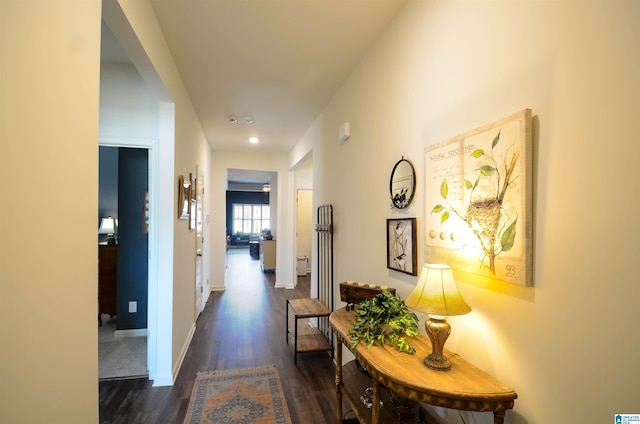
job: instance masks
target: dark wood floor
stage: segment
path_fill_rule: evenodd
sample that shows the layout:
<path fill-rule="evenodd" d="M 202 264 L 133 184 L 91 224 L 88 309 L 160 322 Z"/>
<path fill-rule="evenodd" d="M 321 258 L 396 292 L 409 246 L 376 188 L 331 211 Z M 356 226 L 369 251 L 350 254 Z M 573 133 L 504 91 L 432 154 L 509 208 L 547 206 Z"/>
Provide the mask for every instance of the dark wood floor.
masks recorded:
<path fill-rule="evenodd" d="M 309 278 L 302 278 L 295 290 L 274 289 L 274 274 L 261 272 L 258 261 L 252 260 L 246 250 L 241 253 L 232 251 L 228 256 L 229 266 L 227 288 L 224 292 L 213 292 L 196 324 L 196 330 L 175 383 L 172 387 L 152 387 L 152 382 L 146 379 L 136 379 L 99 382 L 100 424 L 128 423 L 182 423 L 187 410 L 190 396 L 197 372 L 202 371 L 251 367 L 274 364 L 279 372 L 293 424 L 314 424 L 335 423 L 335 398 L 334 365 L 328 352 L 299 354 L 296 367 L 293 362 L 293 347 L 286 344 L 285 310 L 286 299 L 309 297 Z"/>

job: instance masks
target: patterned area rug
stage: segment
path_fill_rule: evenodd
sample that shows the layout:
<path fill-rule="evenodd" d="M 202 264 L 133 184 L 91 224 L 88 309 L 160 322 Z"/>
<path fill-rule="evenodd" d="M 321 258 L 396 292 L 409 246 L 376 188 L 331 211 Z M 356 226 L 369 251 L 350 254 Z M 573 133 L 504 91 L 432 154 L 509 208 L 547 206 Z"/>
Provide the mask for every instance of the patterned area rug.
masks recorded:
<path fill-rule="evenodd" d="M 198 373 L 191 396 L 189 406 L 184 423 L 189 424 L 291 424 L 291 420 L 282 388 L 280 378 L 274 365 L 263 367 Z"/>

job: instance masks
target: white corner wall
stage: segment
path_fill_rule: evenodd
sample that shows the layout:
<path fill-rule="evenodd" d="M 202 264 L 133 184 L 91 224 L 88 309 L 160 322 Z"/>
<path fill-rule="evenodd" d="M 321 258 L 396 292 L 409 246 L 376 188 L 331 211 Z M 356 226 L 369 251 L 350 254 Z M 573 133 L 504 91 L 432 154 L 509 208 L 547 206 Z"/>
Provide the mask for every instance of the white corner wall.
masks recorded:
<path fill-rule="evenodd" d="M 2 423 L 57 423 L 82 424 L 98 422 L 97 270 L 98 128 L 100 34 L 101 1 L 9 1 L 0 2 L 0 236 L 0 419 Z M 52 216 L 56 225 L 43 225 Z"/>
<path fill-rule="evenodd" d="M 435 188 L 424 185 L 424 149 L 431 144 L 531 107 L 534 120 L 534 287 L 529 288 L 503 283 L 485 284 L 458 272 L 459 288 L 473 309 L 471 314 L 451 318 L 453 332 L 446 346 L 517 390 L 515 409 L 507 412 L 506 423 L 612 422 L 615 413 L 639 413 L 637 382 L 640 378 L 640 332 L 635 328 L 640 320 L 638 275 L 640 271 L 640 225 L 636 215 L 639 204 L 635 186 L 639 176 L 636 162 L 640 152 L 634 115 L 640 108 L 640 7 L 637 2 L 514 2 L 433 1 L 411 0 L 290 155 L 291 162 L 313 149 L 314 205 L 333 203 L 335 218 L 335 283 L 349 279 L 387 284 L 397 288 L 402 298 L 409 295 L 418 278 L 386 270 L 384 225 L 387 218 L 410 215 L 418 218 L 420 263 L 424 261 L 424 192 Z M 388 180 L 393 164 L 403 156 L 414 163 L 418 180 L 417 195 L 409 210 L 400 214 L 389 209 Z M 492 423 L 491 414 L 465 413 L 434 408 L 430 411 L 446 423 Z M 339 124 L 350 120 L 352 136 L 345 144 L 337 140 Z"/>

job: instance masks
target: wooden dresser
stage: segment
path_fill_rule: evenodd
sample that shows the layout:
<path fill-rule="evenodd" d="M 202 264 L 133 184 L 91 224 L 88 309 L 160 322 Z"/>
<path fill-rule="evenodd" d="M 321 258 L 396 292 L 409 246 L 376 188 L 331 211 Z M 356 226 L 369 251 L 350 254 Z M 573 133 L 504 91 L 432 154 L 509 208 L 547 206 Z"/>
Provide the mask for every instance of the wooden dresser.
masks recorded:
<path fill-rule="evenodd" d="M 115 317 L 117 313 L 117 245 L 113 245 L 99 244 L 99 251 L 98 302 L 99 308 L 98 319 L 99 325 L 102 325 L 102 314 L 107 314 Z"/>
<path fill-rule="evenodd" d="M 330 322 L 338 341 L 336 348 L 337 423 L 342 423 L 342 399 L 343 393 L 361 424 L 368 423 L 374 424 L 400 422 L 405 423 L 418 421 L 397 420 L 390 397 L 391 392 L 410 400 L 452 409 L 475 411 L 492 412 L 494 416 L 494 424 L 504 423 L 505 412 L 513 407 L 517 395 L 515 391 L 466 361 L 457 354 L 445 351 L 452 364 L 451 370 L 441 371 L 430 369 L 423 364 L 423 358 L 432 351 L 429 338 L 421 335 L 409 340 L 417 351 L 415 355 L 398 352 L 395 346 L 383 346 L 375 345 L 368 349 L 362 340 L 351 352 L 370 375 L 359 370 L 353 361 L 342 365 L 342 343 L 350 348 L 349 328 L 355 323 L 355 312 L 342 308 L 330 314 Z M 359 399 L 367 387 L 373 387 L 372 407 L 367 409 Z M 381 399 L 384 406 L 378 405 Z"/>

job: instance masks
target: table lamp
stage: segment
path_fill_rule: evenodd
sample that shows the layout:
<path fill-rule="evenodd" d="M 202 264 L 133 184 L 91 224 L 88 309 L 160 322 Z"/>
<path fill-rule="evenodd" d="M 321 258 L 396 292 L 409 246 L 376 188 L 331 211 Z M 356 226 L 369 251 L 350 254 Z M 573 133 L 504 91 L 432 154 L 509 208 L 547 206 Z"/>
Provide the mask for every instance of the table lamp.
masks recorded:
<path fill-rule="evenodd" d="M 436 264 L 425 264 L 422 270 L 420 278 L 415 289 L 405 301 L 406 306 L 416 311 L 428 314 L 429 318 L 425 322 L 425 328 L 432 345 L 433 351 L 424 360 L 425 365 L 431 368 L 439 370 L 447 370 L 451 368 L 451 362 L 443 353 L 444 345 L 452 329 L 444 317 L 465 314 L 471 311 L 471 307 L 467 304 L 459 292 L 450 267 L 446 265 Z"/>
<path fill-rule="evenodd" d="M 98 234 L 107 234 L 107 244 L 111 245 L 116 243 L 114 235 L 116 232 L 117 223 L 115 222 L 118 221 L 110 216 L 106 218 L 102 218 L 101 221 L 98 232 Z"/>

